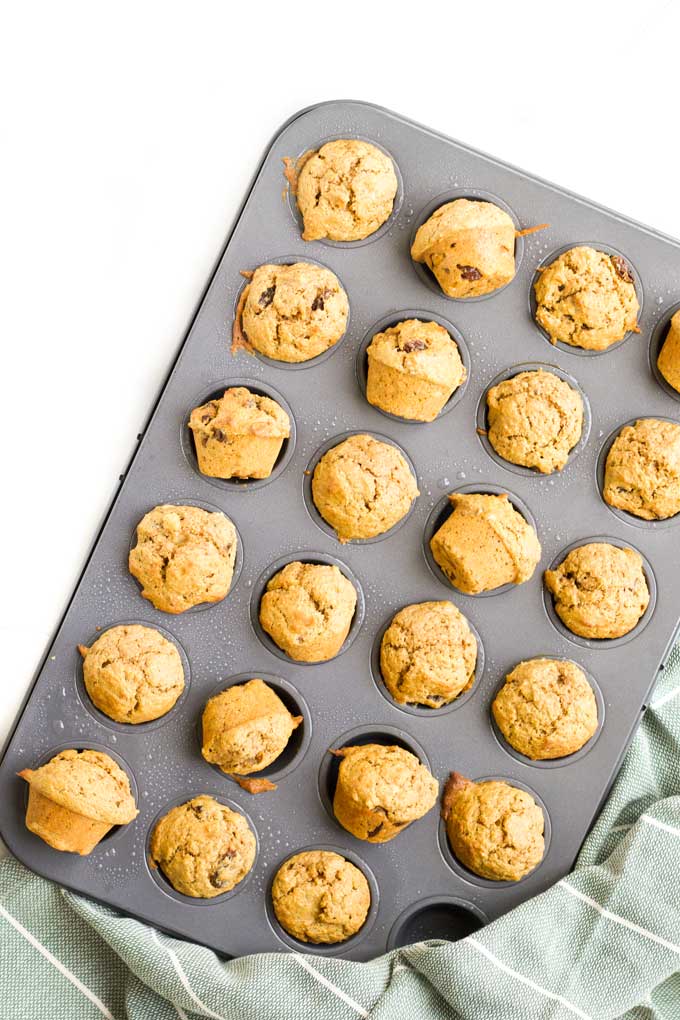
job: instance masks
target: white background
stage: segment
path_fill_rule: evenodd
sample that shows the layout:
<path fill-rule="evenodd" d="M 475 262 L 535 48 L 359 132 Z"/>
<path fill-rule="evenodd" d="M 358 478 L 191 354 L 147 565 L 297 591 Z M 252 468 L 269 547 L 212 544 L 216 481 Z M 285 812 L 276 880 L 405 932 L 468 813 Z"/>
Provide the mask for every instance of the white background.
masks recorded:
<path fill-rule="evenodd" d="M 0 530 L 0 741 L 11 721 L 81 567 L 81 563 L 262 151 L 280 123 L 301 107 L 332 98 L 360 98 L 389 108 L 680 237 L 678 77 L 680 5 L 668 0 L 585 2 L 374 4 L 350 0 L 285 3 L 147 2 L 30 3 L 5 4 L 0 33 L 0 93 L 2 101 L 0 180 L 1 404 L 5 427 Z"/>

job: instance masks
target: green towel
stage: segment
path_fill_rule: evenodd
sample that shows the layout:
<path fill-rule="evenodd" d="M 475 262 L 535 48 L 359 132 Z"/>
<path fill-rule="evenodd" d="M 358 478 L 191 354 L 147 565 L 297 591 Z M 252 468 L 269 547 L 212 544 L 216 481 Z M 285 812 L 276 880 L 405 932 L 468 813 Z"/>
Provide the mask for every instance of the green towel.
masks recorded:
<path fill-rule="evenodd" d="M 680 1009 L 680 645 L 661 678 L 603 812 L 583 848 L 574 872 L 555 886 L 467 939 L 454 943 L 431 941 L 394 951 L 368 964 L 291 953 L 265 954 L 224 962 L 207 949 L 174 939 L 32 875 L 11 858 L 0 863 L 0 1017 L 15 1020 L 98 1020 L 102 1017 L 163 1020 L 208 1017 L 218 1020 L 323 1020 L 457 1018 L 468 1020 L 606 1020 L 679 1020 Z"/>

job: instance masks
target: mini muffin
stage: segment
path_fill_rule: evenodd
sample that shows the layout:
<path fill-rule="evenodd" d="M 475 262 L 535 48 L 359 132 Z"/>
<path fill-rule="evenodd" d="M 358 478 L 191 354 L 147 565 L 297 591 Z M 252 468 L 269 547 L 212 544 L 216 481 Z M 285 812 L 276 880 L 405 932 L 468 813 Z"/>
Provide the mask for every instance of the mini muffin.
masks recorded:
<path fill-rule="evenodd" d="M 340 650 L 349 632 L 356 607 L 357 594 L 353 585 L 335 565 L 295 562 L 288 564 L 269 581 L 260 605 L 259 617 L 262 628 L 291 659 L 303 662 L 322 662 L 333 658 Z"/>
<path fill-rule="evenodd" d="M 371 903 L 370 889 L 364 874 L 353 864 L 337 853 L 323 850 L 314 850 L 298 853 L 286 860 L 277 872 L 272 885 L 272 904 L 277 920 L 290 935 L 303 942 L 329 944 L 343 942 L 358 932 L 365 922 Z"/>
<path fill-rule="evenodd" d="M 142 595 L 158 609 L 173 614 L 178 614 L 199 604 L 218 602 L 228 594 L 232 581 L 238 536 L 232 523 L 222 512 L 210 512 L 195 506 L 161 505 L 148 512 L 137 526 L 137 543 L 129 555 L 129 570 L 142 587 Z"/>
<path fill-rule="evenodd" d="M 113 627 L 103 633 L 89 648 L 83 645 L 77 646 L 83 658 L 83 678 L 87 692 L 94 705 L 115 722 L 137 724 L 157 719 L 168 713 L 184 690 L 185 679 L 182 661 L 176 646 L 153 628 L 134 624 Z"/>
<path fill-rule="evenodd" d="M 573 661 L 538 658 L 519 663 L 506 677 L 504 685 L 494 699 L 492 706 L 493 715 L 498 728 L 511 746 L 520 753 L 534 760 L 550 760 L 573 754 L 586 744 L 595 733 L 598 723 L 597 703 L 592 689 L 584 673 Z"/>
<path fill-rule="evenodd" d="M 397 612 L 382 639 L 380 651 L 380 668 L 384 683 L 394 700 L 401 704 L 420 704 L 436 709 L 451 702 L 473 684 L 477 657 L 477 643 L 463 614 L 450 601 L 437 601 L 409 605 Z"/>
<path fill-rule="evenodd" d="M 243 386 L 227 389 L 222 397 L 195 408 L 190 415 L 189 426 L 193 433 L 199 469 L 205 475 L 224 479 L 237 478 L 267 478 L 271 473 L 284 441 L 290 434 L 290 420 L 283 408 L 271 398 L 253 393 Z"/>
<path fill-rule="evenodd" d="M 613 639 L 629 633 L 637 624 L 647 609 L 650 597 L 640 554 L 629 548 L 620 548 L 607 543 L 590 543 L 572 550 L 555 570 L 546 570 L 544 575 L 546 587 L 553 597 L 555 611 L 567 628 L 575 634 L 588 639 Z"/>
<path fill-rule="evenodd" d="M 377 147 L 361 140 L 340 139 L 326 143 L 317 151 L 309 154 L 300 169 L 297 181 L 297 202 L 304 224 L 302 239 L 308 241 L 326 238 L 346 242 L 364 239 L 378 230 L 391 214 L 398 184 L 394 166 L 390 158 Z"/>
<path fill-rule="evenodd" d="M 260 771 L 274 762 L 284 750 L 292 733 L 302 721 L 302 716 L 293 716 L 273 689 L 260 679 L 253 679 L 245 683 L 233 686 L 207 701 L 202 718 L 203 744 L 202 754 L 206 761 L 217 765 L 226 774 L 246 775 Z"/>
<path fill-rule="evenodd" d="M 518 881 L 533 870 L 542 860 L 544 852 L 544 813 L 529 793 L 499 780 L 474 782 L 453 771 L 445 787 L 442 810 L 451 849 L 460 862 L 480 877 L 500 881 Z"/>
<path fill-rule="evenodd" d="M 288 265 L 265 264 L 256 269 L 249 284 L 243 290 L 235 316 L 232 351 L 242 348 L 255 351 L 274 360 L 290 363 L 301 363 L 316 357 L 335 345 L 345 333 L 349 308 L 347 296 L 335 274 L 325 267 L 303 262 Z"/>
<path fill-rule="evenodd" d="M 637 420 L 635 424 L 624 427 L 614 441 L 607 455 L 603 494 L 605 503 L 647 520 L 667 519 L 680 512 L 680 424 L 663 420 L 649 418 Z"/>
<path fill-rule="evenodd" d="M 398 449 L 367 434 L 359 434 L 351 436 L 324 454 L 315 468 L 312 481 L 312 495 L 315 506 L 325 521 L 333 527 L 340 542 L 371 538 L 387 532 L 408 513 L 414 500 L 419 494 L 416 481 L 406 460 Z"/>
<path fill-rule="evenodd" d="M 181 894 L 197 898 L 213 898 L 231 890 L 246 877 L 253 865 L 256 853 L 256 839 L 245 817 L 207 795 L 200 795 L 172 809 L 155 824 L 150 843 L 149 862 L 152 868 L 159 867 L 174 889 Z"/>
<path fill-rule="evenodd" d="M 657 361 L 659 372 L 671 387 L 680 393 L 680 309 L 671 318 L 670 326 Z"/>
<path fill-rule="evenodd" d="M 583 421 L 583 402 L 579 393 L 560 377 L 549 371 L 534 370 L 523 372 L 492 387 L 487 393 L 488 433 L 489 442 L 500 456 L 511 463 L 533 469 L 545 474 L 561 470 L 567 462 L 569 453 L 581 438 Z"/>
<path fill-rule="evenodd" d="M 130 823 L 138 814 L 128 776 L 111 757 L 100 751 L 68 749 L 59 753 L 43 766 L 35 770 L 25 769 L 17 774 L 29 784 L 29 793 L 26 820 L 27 828 L 56 850 L 76 853 L 83 856 L 89 854 L 112 827 Z"/>
<path fill-rule="evenodd" d="M 438 782 L 415 755 L 399 746 L 387 746 L 379 744 L 366 744 L 346 747 L 331 752 L 341 758 L 333 802 L 334 814 L 339 823 L 356 838 L 375 843 L 383 843 L 392 839 L 410 823 L 424 816 L 436 803 L 438 792 Z"/>
<path fill-rule="evenodd" d="M 639 307 L 632 272 L 622 256 L 608 254 L 586 246 L 580 246 L 563 253 L 541 272 L 535 286 L 536 306 L 536 319 L 554 343 L 559 342 L 589 350 L 602 351 L 621 340 L 630 331 L 637 331 L 637 318 Z"/>
<path fill-rule="evenodd" d="M 495 589 L 508 583 L 521 584 L 531 577 L 540 559 L 541 549 L 535 530 L 513 506 L 507 495 L 452 493 L 449 497 L 453 512 L 431 539 L 430 546 L 434 559 L 454 587 L 468 595 Z"/>
<path fill-rule="evenodd" d="M 429 422 L 435 419 L 453 393 L 465 381 L 466 373 L 457 345 L 446 329 L 438 323 L 412 319 L 401 322 L 374 336 L 368 350 L 367 401 L 382 410 L 406 419 Z"/>
<path fill-rule="evenodd" d="M 508 284 L 515 276 L 515 246 L 516 228 L 510 216 L 494 203 L 461 198 L 440 206 L 417 231 L 411 250 L 412 260 L 424 264 L 432 271 L 444 293 L 451 298 L 466 298 L 484 295 Z"/>

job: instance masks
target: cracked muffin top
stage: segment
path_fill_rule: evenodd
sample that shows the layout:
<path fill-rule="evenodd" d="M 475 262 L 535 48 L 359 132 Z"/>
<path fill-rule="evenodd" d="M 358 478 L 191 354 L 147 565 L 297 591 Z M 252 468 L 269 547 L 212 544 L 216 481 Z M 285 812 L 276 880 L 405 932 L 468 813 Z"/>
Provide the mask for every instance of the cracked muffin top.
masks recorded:
<path fill-rule="evenodd" d="M 414 261 L 425 264 L 435 276 L 443 292 L 451 298 L 469 298 L 487 294 L 509 283 L 515 277 L 515 224 L 506 212 L 491 202 L 461 198 L 445 204 L 438 208 L 418 230 L 411 248 L 411 256 Z"/>
<path fill-rule="evenodd" d="M 436 709 L 451 702 L 473 684 L 477 657 L 477 643 L 463 614 L 449 601 L 416 603 L 405 607 L 395 614 L 382 639 L 380 651 L 380 670 L 385 685 L 394 699 L 401 704 L 420 704 Z"/>
<path fill-rule="evenodd" d="M 35 770 L 23 769 L 19 775 L 30 784 L 32 789 L 54 803 L 87 818 L 114 825 L 123 825 L 133 820 L 138 814 L 128 776 L 108 754 L 94 750 L 82 750 L 68 749 L 59 753 L 44 765 Z"/>
<path fill-rule="evenodd" d="M 77 646 L 83 658 L 83 678 L 88 695 L 96 707 L 115 722 L 138 724 L 156 719 L 166 714 L 174 705 L 182 693 L 185 681 L 183 665 L 177 647 L 155 629 L 136 624 L 113 627 L 104 632 L 89 648 L 83 645 Z"/>
<path fill-rule="evenodd" d="M 519 663 L 506 677 L 504 685 L 493 700 L 492 710 L 497 726 L 509 744 L 519 752 L 534 760 L 549 760 L 573 754 L 586 744 L 596 731 L 598 723 L 597 705 L 594 693 L 584 673 L 575 663 L 568 660 L 538 658 Z"/>
<path fill-rule="evenodd" d="M 363 239 L 374 233 L 391 216 L 398 183 L 392 160 L 377 147 L 361 140 L 339 140 L 325 143 L 319 150 L 308 155 L 299 169 L 296 188 L 297 202 L 304 224 L 302 239 L 308 241 L 326 238 L 337 241 L 354 241 Z"/>
<path fill-rule="evenodd" d="M 206 761 L 216 764 L 227 774 L 247 775 L 262 770 L 274 762 L 284 750 L 293 732 L 302 722 L 302 716 L 293 716 L 273 689 L 258 677 L 245 683 L 232 686 L 207 701 L 202 718 L 203 747 L 202 754 Z"/>
<path fill-rule="evenodd" d="M 570 452 L 581 438 L 583 421 L 583 402 L 579 393 L 565 381 L 553 373 L 545 370 L 533 370 L 523 372 L 492 387 L 487 394 L 488 439 L 498 454 L 509 462 L 548 474 L 562 469 L 567 462 Z"/>
<path fill-rule="evenodd" d="M 235 317 L 232 350 L 243 348 L 256 351 L 269 358 L 289 363 L 305 362 L 323 353 L 337 343 L 345 333 L 349 310 L 347 296 L 337 277 L 328 268 L 304 262 L 288 265 L 265 264 L 256 269 L 241 295 Z"/>
<path fill-rule="evenodd" d="M 444 792 L 442 810 L 452 851 L 464 866 L 483 878 L 499 881 L 518 881 L 533 870 L 542 860 L 544 852 L 544 819 L 542 810 L 528 792 L 499 780 L 474 782 L 452 771 Z"/>
<path fill-rule="evenodd" d="M 326 661 L 338 654 L 349 632 L 357 602 L 357 594 L 353 585 L 335 565 L 295 562 L 288 564 L 271 579 L 261 600 L 259 617 L 262 628 L 289 657 L 297 661 L 310 662 Z"/>
<path fill-rule="evenodd" d="M 129 570 L 142 586 L 142 594 L 158 609 L 175 615 L 201 603 L 221 601 L 228 593 L 231 585 L 236 554 L 237 536 L 232 522 L 222 512 L 210 512 L 195 506 L 161 505 L 148 512 L 137 526 L 137 543 L 129 555 Z"/>
<path fill-rule="evenodd" d="M 553 343 L 559 342 L 589 350 L 601 351 L 618 342 L 630 331 L 637 331 L 637 318 L 639 305 L 631 269 L 621 256 L 608 254 L 586 246 L 580 246 L 563 253 L 541 272 L 535 284 L 536 318 Z"/>
<path fill-rule="evenodd" d="M 290 421 L 288 415 L 276 401 L 264 395 L 253 393 L 245 387 L 233 387 L 225 390 L 223 396 L 193 409 L 188 423 L 197 440 L 205 436 L 210 440 L 227 441 L 236 437 L 277 438 L 287 438 L 290 434 Z"/>
<path fill-rule="evenodd" d="M 513 506 L 506 494 L 453 493 L 448 497 L 452 507 L 450 516 L 432 537 L 430 544 L 433 558 L 454 587 L 467 594 L 477 594 L 483 591 L 492 590 L 508 583 L 522 584 L 531 577 L 541 556 L 541 547 L 534 528 Z"/>
<path fill-rule="evenodd" d="M 649 418 L 637 420 L 633 425 L 625 426 L 614 441 L 607 455 L 603 494 L 605 503 L 647 520 L 667 519 L 680 512 L 680 424 L 664 420 Z"/>
<path fill-rule="evenodd" d="M 289 934 L 300 941 L 321 944 L 330 944 L 344 941 L 358 932 L 365 922 L 371 903 L 370 889 L 366 877 L 354 864 L 333 851 L 314 850 L 298 853 L 286 860 L 277 872 L 272 885 L 272 904 L 277 920 Z"/>
<path fill-rule="evenodd" d="M 545 585 L 553 597 L 555 611 L 568 629 L 578 636 L 590 639 L 611 639 L 625 635 L 634 628 L 647 609 L 650 597 L 640 554 L 633 549 L 616 547 L 608 543 L 590 543 L 571 550 L 556 570 L 545 570 Z"/>
<path fill-rule="evenodd" d="M 198 898 L 212 898 L 229 891 L 244 879 L 253 866 L 256 852 L 256 839 L 245 817 L 207 795 L 201 795 L 173 808 L 155 824 L 150 843 L 150 863 L 152 867 L 159 867 L 175 890 L 185 895 Z"/>
<path fill-rule="evenodd" d="M 416 481 L 403 455 L 391 444 L 379 441 L 366 433 L 351 436 L 324 454 L 315 468 L 312 481 L 312 493 L 314 504 L 325 521 L 333 527 L 340 542 L 375 537 L 389 530 L 408 513 L 418 493 Z"/>
<path fill-rule="evenodd" d="M 365 744 L 346 747 L 330 752 L 341 758 L 333 803 L 334 814 L 341 825 L 359 839 L 377 843 L 387 842 L 412 822 L 424 816 L 435 805 L 438 794 L 438 782 L 414 754 L 397 745 Z"/>

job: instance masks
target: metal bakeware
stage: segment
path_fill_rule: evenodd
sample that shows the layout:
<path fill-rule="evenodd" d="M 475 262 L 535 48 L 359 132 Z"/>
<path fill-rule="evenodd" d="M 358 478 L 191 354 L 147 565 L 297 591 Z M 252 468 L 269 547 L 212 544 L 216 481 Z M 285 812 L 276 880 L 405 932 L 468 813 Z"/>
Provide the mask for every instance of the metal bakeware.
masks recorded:
<path fill-rule="evenodd" d="M 381 109 L 359 102 L 333 102 L 302 111 L 282 128 L 268 149 L 120 486 L 12 733 L 0 765 L 1 832 L 11 850 L 31 870 L 227 956 L 291 948 L 363 959 L 417 938 L 462 935 L 551 885 L 570 868 L 637 726 L 676 630 L 680 613 L 680 521 L 645 525 L 604 505 L 597 476 L 600 453 L 615 429 L 637 416 L 680 417 L 675 397 L 653 373 L 654 356 L 680 293 L 680 247 L 678 242 Z M 498 775 L 533 792 L 546 813 L 547 850 L 541 866 L 518 883 L 493 883 L 475 877 L 453 859 L 435 809 L 384 846 L 358 842 L 334 821 L 330 807 L 336 767 L 327 749 L 349 739 L 386 741 L 414 749 L 442 782 L 452 768 L 476 779 Z M 174 502 L 220 507 L 235 522 L 241 539 L 241 576 L 224 602 L 175 617 L 153 610 L 127 571 L 127 555 L 138 521 L 153 505 Z M 348 292 L 352 314 L 346 336 L 331 351 L 307 364 L 291 366 L 243 353 L 230 354 L 230 333 L 243 270 L 274 261 L 312 260 L 332 268 Z M 387 225 L 363 243 L 303 243 L 293 200 L 283 197 L 282 161 L 336 137 L 365 137 L 394 158 L 400 182 L 394 213 Z M 548 342 L 531 317 L 531 290 L 537 268 L 559 250 L 584 241 L 622 253 L 634 268 L 642 305 L 640 331 L 598 357 Z M 88 858 L 55 852 L 24 827 L 26 787 L 15 773 L 46 760 L 63 747 L 96 747 L 112 753 L 131 775 L 141 813 L 134 822 L 109 834 Z M 379 540 L 341 546 L 310 505 L 307 469 L 324 446 L 359 429 L 384 436 L 404 450 L 415 468 L 421 493 L 408 519 Z M 374 643 L 394 612 L 410 602 L 452 598 L 474 626 L 483 648 L 472 693 L 442 711 L 403 710 L 382 690 Z M 481 398 L 497 377 L 539 362 L 578 382 L 587 399 L 590 431 L 561 474 L 545 477 L 503 463 L 476 432 Z M 531 581 L 478 598 L 456 593 L 426 556 L 427 538 L 446 512 L 445 494 L 459 489 L 507 492 L 535 521 L 544 552 Z M 574 658 L 592 679 L 600 706 L 601 728 L 584 750 L 554 767 L 539 766 L 510 751 L 492 725 L 489 704 L 503 677 L 518 661 L 540 655 Z M 484 300 L 448 300 L 408 255 L 414 230 L 437 205 L 458 195 L 491 198 L 510 210 L 519 226 L 549 222 L 547 230 L 519 240 L 517 278 Z M 470 369 L 465 391 L 431 424 L 406 423 L 370 407 L 364 398 L 366 338 L 374 325 L 395 322 L 414 311 L 452 325 Z M 200 792 L 220 797 L 248 815 L 258 836 L 258 853 L 252 874 L 231 893 L 205 902 L 178 895 L 146 862 L 152 823 L 170 806 Z M 76 645 L 124 620 L 160 627 L 177 642 L 191 677 L 186 692 L 166 718 L 136 727 L 114 724 L 88 704 Z M 649 612 L 625 641 L 576 640 L 555 618 L 540 575 L 572 545 L 602 535 L 641 551 L 654 596 Z M 278 560 L 296 558 L 341 563 L 352 572 L 360 592 L 357 616 L 341 656 L 320 665 L 296 665 L 278 652 L 257 624 L 257 601 Z M 201 759 L 197 725 L 206 699 L 235 679 L 254 676 L 271 681 L 305 719 L 284 759 L 267 769 L 278 782 L 277 791 L 253 797 Z M 199 475 L 186 422 L 191 408 L 236 380 L 286 402 L 296 425 L 272 477 L 262 483 L 222 482 Z M 364 929 L 346 943 L 328 948 L 298 944 L 279 929 L 267 893 L 279 863 L 301 848 L 334 846 L 366 872 L 374 898 Z"/>

